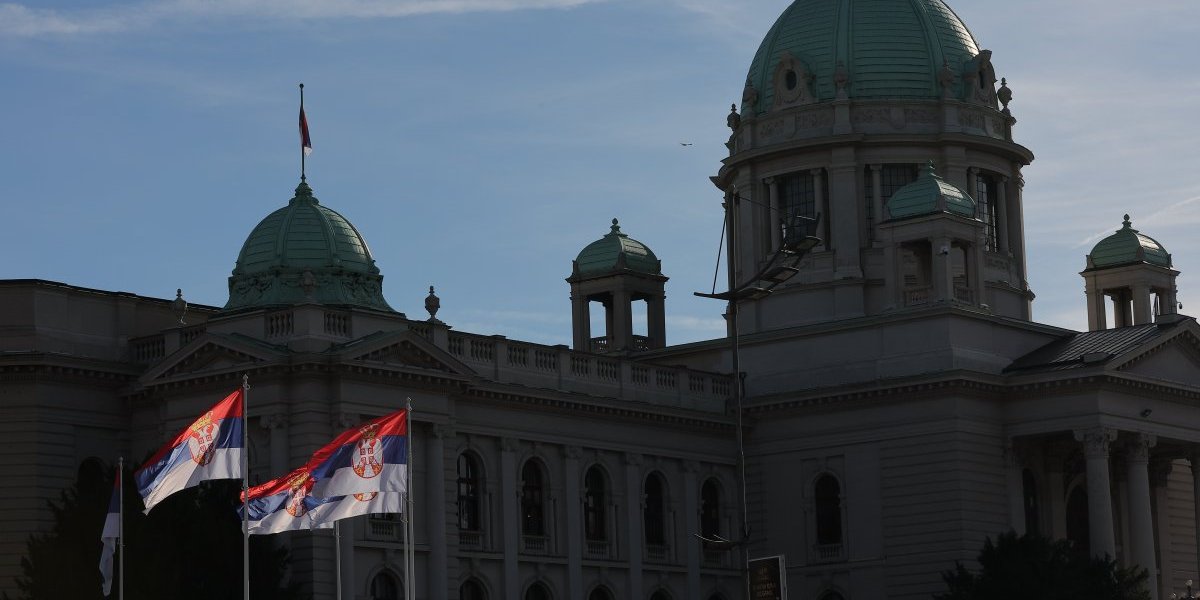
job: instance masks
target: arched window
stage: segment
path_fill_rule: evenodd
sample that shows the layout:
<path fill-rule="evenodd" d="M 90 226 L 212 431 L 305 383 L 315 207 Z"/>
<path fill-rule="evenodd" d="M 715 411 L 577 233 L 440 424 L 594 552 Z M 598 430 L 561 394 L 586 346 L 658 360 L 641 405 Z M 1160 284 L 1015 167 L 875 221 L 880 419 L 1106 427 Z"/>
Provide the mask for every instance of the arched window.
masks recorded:
<path fill-rule="evenodd" d="M 542 583 L 538 582 L 533 584 L 526 592 L 523 600 L 551 600 L 552 597 L 547 587 Z"/>
<path fill-rule="evenodd" d="M 835 477 L 829 474 L 821 474 L 814 483 L 815 510 L 816 520 L 816 541 L 818 545 L 833 545 L 842 543 L 842 524 L 840 500 L 840 485 Z"/>
<path fill-rule="evenodd" d="M 476 532 L 481 530 L 481 520 L 482 470 L 477 459 L 472 454 L 464 453 L 458 457 L 457 474 L 458 500 L 458 525 L 460 530 Z"/>
<path fill-rule="evenodd" d="M 673 600 L 669 592 L 661 589 L 656 591 L 651 595 L 650 600 Z"/>
<path fill-rule="evenodd" d="M 1039 524 L 1040 520 L 1038 496 L 1036 481 L 1033 474 L 1030 469 L 1023 469 L 1023 490 L 1025 525 L 1026 534 L 1035 535 L 1039 533 Z"/>
<path fill-rule="evenodd" d="M 650 545 L 666 545 L 666 528 L 665 524 L 666 504 L 664 485 L 661 475 L 653 473 L 645 480 L 644 491 L 644 498 L 645 506 L 643 514 L 645 542 Z"/>
<path fill-rule="evenodd" d="M 597 466 L 593 466 L 586 472 L 584 486 L 584 517 L 585 539 L 595 541 L 607 541 L 608 537 L 606 518 L 605 512 L 607 503 L 607 482 L 604 472 Z"/>
<path fill-rule="evenodd" d="M 474 579 L 469 579 L 460 586 L 459 596 L 460 600 L 487 600 L 487 595 L 485 589 L 481 583 Z"/>
<path fill-rule="evenodd" d="M 369 588 L 369 596 L 371 600 L 399 600 L 403 598 L 398 582 L 393 576 L 386 572 L 379 572 L 371 581 Z"/>
<path fill-rule="evenodd" d="M 522 534 L 532 536 L 545 536 L 544 504 L 545 488 L 543 472 L 539 463 L 534 460 L 528 460 L 522 470 L 521 504 L 522 516 Z"/>
<path fill-rule="evenodd" d="M 701 491 L 700 521 L 701 535 L 708 539 L 714 539 L 720 537 L 720 487 L 715 479 L 708 479 L 703 485 Z"/>
<path fill-rule="evenodd" d="M 598 586 L 591 591 L 591 592 L 588 596 L 588 600 L 613 600 L 613 595 L 605 586 Z"/>

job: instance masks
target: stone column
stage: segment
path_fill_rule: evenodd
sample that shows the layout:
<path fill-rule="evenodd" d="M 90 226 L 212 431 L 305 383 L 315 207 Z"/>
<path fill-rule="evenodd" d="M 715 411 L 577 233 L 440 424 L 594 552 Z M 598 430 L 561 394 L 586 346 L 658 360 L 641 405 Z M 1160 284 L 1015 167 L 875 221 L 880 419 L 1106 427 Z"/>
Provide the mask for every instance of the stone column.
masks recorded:
<path fill-rule="evenodd" d="M 581 293 L 572 294 L 573 339 L 574 349 L 581 351 L 591 351 L 590 344 L 591 333 L 590 328 L 590 308 L 588 299 Z"/>
<path fill-rule="evenodd" d="M 1149 449 L 1156 444 L 1156 436 L 1141 433 L 1135 434 L 1126 452 L 1127 481 L 1129 486 L 1129 515 L 1132 552 L 1131 557 L 1133 562 L 1148 570 L 1150 574 L 1149 585 L 1152 600 L 1158 600 L 1158 589 L 1154 583 L 1157 579 L 1157 570 L 1154 545 L 1154 537 L 1148 467 Z"/>
<path fill-rule="evenodd" d="M 431 427 L 430 435 L 426 436 L 427 441 L 425 451 L 427 463 L 427 473 L 425 484 L 429 509 L 426 513 L 427 517 L 427 534 L 430 545 L 429 597 L 433 600 L 444 600 L 447 596 L 447 531 L 445 514 L 446 500 L 446 489 L 444 447 L 447 439 L 453 439 L 454 432 L 445 425 L 436 424 Z"/>
<path fill-rule="evenodd" d="M 1060 448 L 1052 448 L 1047 452 L 1045 464 L 1050 516 L 1050 533 L 1054 539 L 1066 539 L 1066 517 L 1064 492 L 1065 488 L 1063 475 L 1065 459 Z"/>
<path fill-rule="evenodd" d="M 1026 534 L 1024 503 L 1024 485 L 1022 469 L 1022 458 L 1010 439 L 1004 448 L 1004 461 L 1009 504 L 1010 526 L 1018 535 Z"/>
<path fill-rule="evenodd" d="M 695 537 L 700 534 L 699 513 L 700 509 L 699 502 L 700 492 L 698 482 L 699 463 L 695 461 L 685 461 L 683 465 L 684 474 L 683 501 L 685 520 L 685 540 L 687 573 L 686 577 L 687 585 L 687 598 L 701 598 L 700 564 L 701 542 Z"/>
<path fill-rule="evenodd" d="M 1146 324 L 1153 322 L 1153 318 L 1149 287 L 1145 284 L 1137 284 L 1132 286 L 1133 324 L 1137 325 Z"/>
<path fill-rule="evenodd" d="M 822 240 L 821 246 L 826 249 L 833 247 L 833 240 L 830 239 L 831 227 L 830 229 L 831 215 L 825 201 L 824 170 L 819 168 L 809 170 L 813 180 L 814 190 L 814 212 L 821 215 L 821 220 L 818 225 L 818 229 L 814 234 Z"/>
<path fill-rule="evenodd" d="M 996 199 L 990 199 L 995 202 L 996 213 L 997 251 L 1011 254 L 1009 234 L 1008 209 L 1006 195 L 1007 177 L 1000 177 L 996 187 Z"/>
<path fill-rule="evenodd" d="M 633 348 L 631 298 L 628 291 L 620 290 L 613 293 L 612 319 L 611 328 L 609 333 L 611 346 L 610 351 L 630 350 Z"/>
<path fill-rule="evenodd" d="M 1150 482 L 1154 505 L 1154 512 L 1156 516 L 1155 530 L 1160 567 L 1159 577 L 1157 583 L 1160 598 L 1170 596 L 1171 567 L 1174 563 L 1171 520 L 1169 508 L 1168 483 L 1173 464 L 1171 458 L 1153 460 L 1149 465 Z"/>
<path fill-rule="evenodd" d="M 662 348 L 666 346 L 665 331 L 665 298 L 662 296 L 651 297 L 646 299 L 647 313 L 647 332 L 650 339 L 650 348 Z"/>
<path fill-rule="evenodd" d="M 1109 464 L 1109 446 L 1116 436 L 1116 430 L 1102 427 L 1074 431 L 1076 440 L 1083 442 L 1086 459 L 1086 474 L 1089 516 L 1090 553 L 1094 556 L 1115 558 L 1115 536 L 1112 509 Z"/>
<path fill-rule="evenodd" d="M 782 237 L 782 231 L 781 227 L 784 217 L 784 209 L 780 206 L 779 195 L 779 187 L 777 181 L 774 177 L 769 177 L 763 180 L 768 188 L 769 205 L 767 219 L 769 231 L 769 251 L 773 252 L 780 248 Z"/>
<path fill-rule="evenodd" d="M 872 230 L 869 234 L 869 238 L 873 240 L 878 240 L 880 236 L 878 234 L 878 225 L 886 220 L 882 197 L 882 190 L 881 173 L 882 165 L 878 164 L 869 165 L 872 184 L 873 198 L 872 196 L 873 219 Z"/>
<path fill-rule="evenodd" d="M 1087 303 L 1089 318 L 1089 331 L 1095 331 L 1103 330 L 1107 328 L 1106 308 L 1106 298 L 1103 290 L 1092 290 L 1087 293 Z"/>
<path fill-rule="evenodd" d="M 830 202 L 825 229 L 832 239 L 832 244 L 826 243 L 835 250 L 835 280 L 861 279 L 863 275 L 860 257 L 860 246 L 859 239 L 861 228 L 859 220 L 857 203 L 852 201 Z M 849 199 L 859 198 L 858 169 L 853 149 L 846 148 L 831 151 L 833 164 L 829 170 L 830 193 L 834 198 Z M 863 311 L 862 287 L 835 290 L 835 299 L 838 304 L 838 314 L 842 316 L 862 315 Z"/>
<path fill-rule="evenodd" d="M 566 446 L 563 451 L 564 459 L 564 487 L 566 518 L 566 541 L 568 598 L 583 598 L 582 551 L 583 545 L 582 534 L 583 529 L 582 512 L 582 497 L 580 486 L 582 475 L 580 471 L 580 460 L 582 456 L 582 449 L 578 446 Z"/>
<path fill-rule="evenodd" d="M 953 274 L 950 261 L 951 240 L 947 237 L 930 238 L 933 267 L 932 270 L 934 289 L 937 301 L 949 302 L 953 297 Z"/>
<path fill-rule="evenodd" d="M 625 473 L 627 528 L 627 543 L 629 563 L 628 582 L 628 598 L 639 598 L 643 595 L 642 577 L 643 561 L 642 552 L 644 538 L 643 534 L 641 468 L 643 461 L 642 455 L 634 453 L 625 453 Z"/>
<path fill-rule="evenodd" d="M 1198 563 L 1196 572 L 1200 573 L 1200 447 L 1193 447 L 1193 454 L 1189 457 L 1193 483 L 1193 499 L 1195 518 L 1196 554 Z"/>
<path fill-rule="evenodd" d="M 521 583 L 519 579 L 518 559 L 520 528 L 521 523 L 518 493 L 516 488 L 518 477 L 516 463 L 516 454 L 519 444 L 517 439 L 507 437 L 500 439 L 501 451 L 501 501 L 504 559 L 504 573 L 503 580 L 504 598 L 520 598 Z"/>

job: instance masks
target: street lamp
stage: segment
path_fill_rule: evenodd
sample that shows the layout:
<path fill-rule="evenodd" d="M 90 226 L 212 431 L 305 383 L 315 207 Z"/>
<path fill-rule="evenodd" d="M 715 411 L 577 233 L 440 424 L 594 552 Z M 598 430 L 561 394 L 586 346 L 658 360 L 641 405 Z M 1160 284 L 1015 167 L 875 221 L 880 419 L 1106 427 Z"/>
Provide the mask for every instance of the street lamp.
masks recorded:
<path fill-rule="evenodd" d="M 728 193 L 723 205 L 726 217 L 728 252 L 727 277 L 729 290 L 719 293 L 694 292 L 696 296 L 726 300 L 732 369 L 735 379 L 733 392 L 736 415 L 737 474 L 740 495 L 740 506 L 742 530 L 740 539 L 709 538 L 697 535 L 706 547 L 721 550 L 730 550 L 747 545 L 750 537 L 748 517 L 743 422 L 744 379 L 740 367 L 738 316 L 739 303 L 755 301 L 770 295 L 775 288 L 799 272 L 798 265 L 806 254 L 822 240 L 812 235 L 820 218 L 820 213 L 815 218 L 797 214 L 786 214 L 781 223 L 781 245 L 754 276 L 740 283 L 735 280 L 736 266 L 739 262 L 738 229 L 738 206 L 742 198 L 735 191 Z M 746 584 L 746 565 L 742 564 L 743 579 Z"/>

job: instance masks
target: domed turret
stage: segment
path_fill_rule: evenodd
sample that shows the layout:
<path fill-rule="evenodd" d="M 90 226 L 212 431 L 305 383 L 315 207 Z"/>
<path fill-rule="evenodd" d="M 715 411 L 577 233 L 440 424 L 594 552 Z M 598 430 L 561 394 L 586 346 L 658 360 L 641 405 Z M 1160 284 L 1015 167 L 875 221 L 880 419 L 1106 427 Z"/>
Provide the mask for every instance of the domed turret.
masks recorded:
<path fill-rule="evenodd" d="M 1168 268 L 1172 267 L 1171 256 L 1162 245 L 1152 238 L 1141 233 L 1131 227 L 1130 216 L 1125 214 L 1122 228 L 1096 244 L 1088 256 L 1088 268 L 1101 268 L 1142 262 Z"/>
<path fill-rule="evenodd" d="M 245 241 L 229 281 L 229 299 L 223 310 L 229 311 L 270 306 L 292 305 L 306 302 L 392 311 L 382 294 L 382 277 L 364 239 L 350 222 L 335 211 L 319 204 L 308 185 L 302 181 L 288 205 L 270 214 L 257 225 Z"/>
<path fill-rule="evenodd" d="M 668 279 L 661 273 L 661 263 L 649 248 L 620 231 L 618 221 L 614 217 L 609 233 L 585 247 L 573 262 L 571 276 L 566 279 L 571 285 L 573 341 L 575 350 L 599 352 L 630 352 L 665 347 L 665 283 Z M 603 336 L 592 337 L 590 310 L 593 302 L 601 304 L 605 313 L 605 331 Z M 645 302 L 647 335 L 635 335 L 633 325 L 634 302 Z"/>
<path fill-rule="evenodd" d="M 581 251 L 574 262 L 574 271 L 576 275 L 588 276 L 626 270 L 648 274 L 661 275 L 661 263 L 646 245 L 621 232 L 617 220 L 613 218 L 610 233 L 590 244 Z"/>
<path fill-rule="evenodd" d="M 890 216 L 894 219 L 900 219 L 940 212 L 948 212 L 968 217 L 975 217 L 976 202 L 965 192 L 956 186 L 947 182 L 937 175 L 931 161 L 926 166 L 918 178 L 895 192 L 886 204 Z"/>

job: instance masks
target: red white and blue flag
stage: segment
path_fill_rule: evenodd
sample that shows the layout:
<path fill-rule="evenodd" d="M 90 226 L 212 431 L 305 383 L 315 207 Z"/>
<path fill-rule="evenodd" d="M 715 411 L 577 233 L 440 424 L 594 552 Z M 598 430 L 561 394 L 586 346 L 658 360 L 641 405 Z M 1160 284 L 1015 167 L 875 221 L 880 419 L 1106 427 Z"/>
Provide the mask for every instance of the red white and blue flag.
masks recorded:
<path fill-rule="evenodd" d="M 249 511 L 247 521 L 249 534 L 272 534 L 288 531 L 331 528 L 336 520 L 374 513 L 398 513 L 402 511 L 402 494 L 373 492 L 328 498 L 319 498 L 312 494 L 314 481 L 304 466 L 284 476 L 255 487 L 248 491 L 246 505 Z"/>
<path fill-rule="evenodd" d="M 241 464 L 245 450 L 243 442 L 244 415 L 243 410 L 243 392 L 239 389 L 215 405 L 163 447 L 134 474 L 136 484 L 143 498 L 146 512 L 173 493 L 198 485 L 202 481 L 216 479 L 237 479 L 243 477 Z"/>
<path fill-rule="evenodd" d="M 306 467 L 314 481 L 313 494 L 323 498 L 380 492 L 403 492 L 407 491 L 408 461 L 408 410 L 404 409 L 391 414 L 377 418 L 347 430 L 313 455 Z"/>
<path fill-rule="evenodd" d="M 306 156 L 311 154 L 312 150 L 312 144 L 304 108 L 301 105 L 299 116 L 299 129 L 303 154 Z"/>
<path fill-rule="evenodd" d="M 102 594 L 107 597 L 111 592 L 114 556 L 120 535 L 120 514 L 121 469 L 117 470 L 112 495 L 103 527 L 101 537 L 102 546 L 99 567 L 102 577 Z"/>

